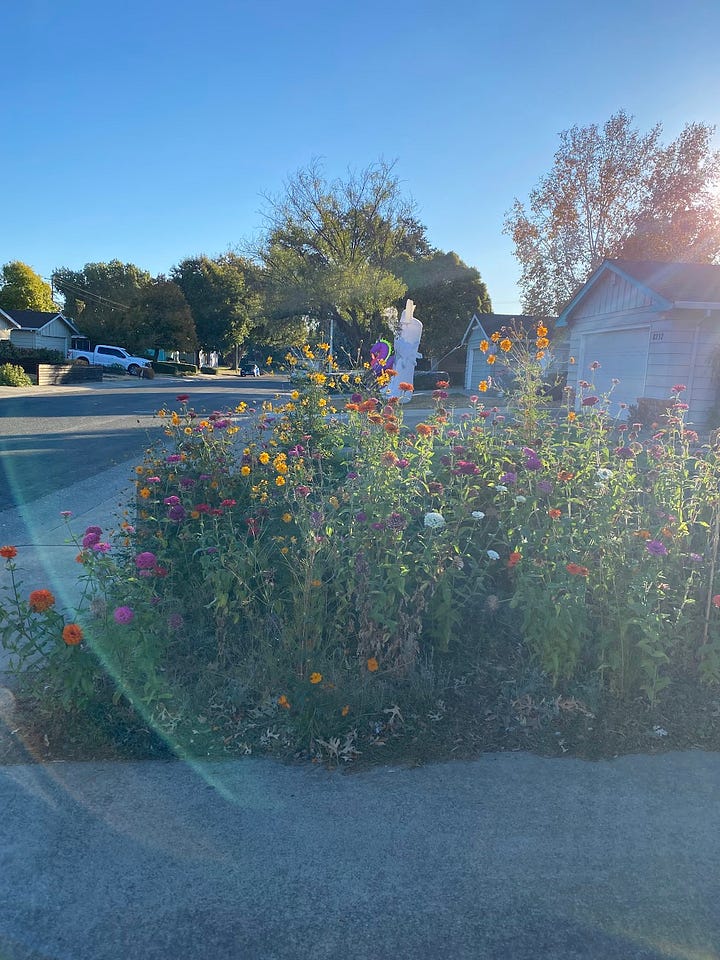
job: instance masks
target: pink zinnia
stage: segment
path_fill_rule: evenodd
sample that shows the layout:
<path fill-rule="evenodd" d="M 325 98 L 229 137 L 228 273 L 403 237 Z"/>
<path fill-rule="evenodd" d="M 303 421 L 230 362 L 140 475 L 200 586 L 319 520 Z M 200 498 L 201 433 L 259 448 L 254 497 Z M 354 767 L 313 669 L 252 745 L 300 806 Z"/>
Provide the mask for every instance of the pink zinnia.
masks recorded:
<path fill-rule="evenodd" d="M 156 565 L 157 561 L 155 554 L 148 551 L 147 552 L 143 552 L 137 555 L 135 559 L 135 563 L 138 570 L 147 570 L 151 569 Z"/>
<path fill-rule="evenodd" d="M 130 623 L 134 617 L 134 612 L 129 606 L 121 606 L 116 608 L 113 615 L 114 619 L 118 624 L 125 625 Z"/>

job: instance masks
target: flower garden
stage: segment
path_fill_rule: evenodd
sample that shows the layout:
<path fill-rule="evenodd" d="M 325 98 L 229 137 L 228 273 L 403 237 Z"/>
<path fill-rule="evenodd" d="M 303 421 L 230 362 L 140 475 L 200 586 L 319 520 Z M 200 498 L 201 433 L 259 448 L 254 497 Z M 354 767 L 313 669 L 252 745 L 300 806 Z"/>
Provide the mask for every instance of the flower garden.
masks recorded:
<path fill-rule="evenodd" d="M 541 363 L 547 332 L 542 326 L 531 344 L 507 335 L 497 345 L 516 371 L 516 390 L 502 410 L 483 404 L 491 380 L 483 381 L 460 416 L 448 404 L 447 384 L 439 383 L 422 422 L 405 425 L 403 401 L 385 396 L 392 370 L 371 381 L 334 373 L 327 345 L 305 349 L 308 371 L 298 389 L 253 413 L 243 405 L 202 418 L 178 395 L 176 410 L 162 410 L 168 448 L 137 467 L 137 506 L 112 539 L 93 526 L 77 538 L 82 600 L 71 616 L 59 610 L 49 590 L 23 593 L 21 553 L 11 544 L 0 549 L 7 570 L 0 636 L 18 671 L 20 696 L 52 714 L 82 725 L 88 717 L 149 730 L 178 754 L 239 756 L 250 753 L 338 761 L 422 754 L 422 743 L 443 740 L 442 756 L 456 756 L 466 722 L 524 725 L 571 716 L 591 731 L 600 713 L 618 704 L 652 709 L 682 690 L 712 691 L 720 680 L 720 630 L 718 446 L 686 425 L 682 383 L 668 396 L 666 416 L 652 425 L 611 420 L 588 372 L 576 403 L 549 404 L 541 392 Z M 403 399 L 412 396 L 411 384 L 399 384 Z M 490 370 L 496 356 L 485 344 Z"/>

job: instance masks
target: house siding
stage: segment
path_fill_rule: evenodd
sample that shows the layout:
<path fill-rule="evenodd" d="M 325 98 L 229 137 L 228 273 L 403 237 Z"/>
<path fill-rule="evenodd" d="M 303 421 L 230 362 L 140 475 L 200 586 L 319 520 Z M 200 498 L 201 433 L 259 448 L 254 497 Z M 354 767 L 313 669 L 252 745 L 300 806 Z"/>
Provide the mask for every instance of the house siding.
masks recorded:
<path fill-rule="evenodd" d="M 652 307 L 652 302 L 649 296 L 622 277 L 614 273 L 609 273 L 600 279 L 579 304 L 573 315 L 575 322 L 594 317 L 601 317 L 603 322 L 607 322 L 607 317 L 616 314 L 625 313 L 629 311 L 640 311 Z"/>

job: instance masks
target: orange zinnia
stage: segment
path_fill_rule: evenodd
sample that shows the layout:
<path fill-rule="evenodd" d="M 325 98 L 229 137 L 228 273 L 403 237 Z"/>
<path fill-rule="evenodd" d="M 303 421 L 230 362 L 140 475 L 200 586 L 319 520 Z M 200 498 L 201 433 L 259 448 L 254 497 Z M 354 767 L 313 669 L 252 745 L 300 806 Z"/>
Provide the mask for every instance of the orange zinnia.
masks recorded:
<path fill-rule="evenodd" d="M 285 709 L 290 709 L 291 705 L 286 695 L 283 694 L 279 697 L 277 702 L 279 706 Z"/>
<path fill-rule="evenodd" d="M 44 589 L 40 589 L 31 592 L 29 598 L 29 605 L 32 610 L 36 612 L 42 612 L 46 611 L 55 604 L 55 596 L 49 591 Z"/>
<path fill-rule="evenodd" d="M 0 557 L 7 559 L 14 559 L 17 555 L 17 549 L 13 546 L 8 545 L 0 547 Z"/>
<path fill-rule="evenodd" d="M 567 571 L 572 575 L 587 577 L 589 574 L 589 570 L 587 567 L 577 564 L 573 562 L 569 562 L 566 566 Z"/>
<path fill-rule="evenodd" d="M 407 382 L 399 382 L 399 389 L 404 392 L 412 392 L 414 389 L 413 385 Z"/>
<path fill-rule="evenodd" d="M 375 657 L 371 657 L 366 661 L 367 668 L 369 672 L 375 672 L 379 669 L 379 665 L 377 660 Z"/>
<path fill-rule="evenodd" d="M 557 475 L 559 480 L 563 482 L 567 482 L 573 479 L 574 475 L 573 473 L 566 470 L 560 470 Z"/>
<path fill-rule="evenodd" d="M 507 565 L 510 570 L 519 563 L 522 558 L 522 554 L 518 551 L 514 551 L 510 553 Z"/>
<path fill-rule="evenodd" d="M 548 510 L 549 517 L 554 520 L 559 519 L 562 515 L 562 511 L 556 508 L 552 508 Z"/>
<path fill-rule="evenodd" d="M 432 434 L 432 428 L 430 425 L 423 423 L 418 423 L 416 428 L 417 433 L 423 436 L 428 436 Z"/>
<path fill-rule="evenodd" d="M 70 646 L 79 645 L 83 639 L 83 632 L 80 626 L 74 623 L 71 623 L 64 626 L 62 633 L 62 638 L 66 645 Z"/>

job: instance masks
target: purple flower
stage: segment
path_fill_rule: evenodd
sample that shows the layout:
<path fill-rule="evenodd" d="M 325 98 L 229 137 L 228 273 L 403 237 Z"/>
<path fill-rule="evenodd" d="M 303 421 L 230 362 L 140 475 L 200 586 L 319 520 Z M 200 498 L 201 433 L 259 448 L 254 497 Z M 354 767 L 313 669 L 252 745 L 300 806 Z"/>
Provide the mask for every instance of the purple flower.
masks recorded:
<path fill-rule="evenodd" d="M 357 393 L 355 393 L 351 395 L 350 400 L 352 403 L 360 403 L 362 400 L 362 395 Z"/>
<path fill-rule="evenodd" d="M 409 464 L 410 461 L 406 458 L 401 458 L 397 460 L 395 465 L 397 468 L 402 469 L 406 468 Z"/>
<path fill-rule="evenodd" d="M 184 489 L 188 489 L 195 485 L 195 479 L 188 477 L 182 477 L 179 482 L 179 485 Z"/>
<path fill-rule="evenodd" d="M 85 534 L 95 534 L 99 538 L 102 534 L 102 528 L 98 526 L 94 525 L 86 528 Z"/>
<path fill-rule="evenodd" d="M 367 515 L 362 510 L 355 515 L 355 518 L 356 522 L 360 523 L 364 523 L 367 519 Z"/>
<path fill-rule="evenodd" d="M 180 630 L 183 627 L 184 623 L 183 617 L 178 613 L 171 613 L 168 617 L 168 626 L 171 630 L 176 631 Z"/>
<path fill-rule="evenodd" d="M 100 541 L 100 533 L 92 532 L 87 532 L 83 537 L 81 542 L 83 548 L 91 548 Z"/>
<path fill-rule="evenodd" d="M 108 553 L 111 549 L 111 545 L 106 542 L 97 542 L 92 545 L 92 551 L 99 553 Z"/>
<path fill-rule="evenodd" d="M 499 479 L 499 483 L 503 484 L 508 486 L 513 485 L 517 482 L 517 473 L 510 471 L 503 474 Z"/>
<path fill-rule="evenodd" d="M 179 522 L 186 518 L 186 512 L 182 505 L 178 504 L 174 504 L 169 507 L 168 512 L 168 518 L 172 521 Z"/>
<path fill-rule="evenodd" d="M 616 456 L 620 459 L 629 460 L 634 457 L 634 452 L 631 448 L 626 446 L 625 446 L 615 448 L 614 452 Z"/>
<path fill-rule="evenodd" d="M 311 512 L 310 516 L 310 520 L 312 525 L 317 528 L 322 524 L 323 520 L 323 515 L 318 511 L 316 510 Z"/>
<path fill-rule="evenodd" d="M 129 624 L 134 619 L 134 612 L 129 606 L 121 606 L 115 609 L 113 616 L 116 623 L 123 625 Z"/>
<path fill-rule="evenodd" d="M 554 487 L 551 481 L 545 480 L 540 480 L 537 484 L 537 488 L 540 493 L 548 494 L 552 492 Z"/>
<path fill-rule="evenodd" d="M 309 496 L 311 492 L 310 487 L 304 485 L 300 485 L 295 488 L 295 493 L 299 496 L 305 498 Z"/>
<path fill-rule="evenodd" d="M 524 463 L 524 467 L 528 470 L 532 471 L 536 471 L 542 469 L 543 464 L 539 458 L 535 455 L 531 456 L 528 456 Z"/>
<path fill-rule="evenodd" d="M 172 506 L 180 504 L 180 498 L 175 495 L 173 495 L 164 499 L 164 505 Z"/>
<path fill-rule="evenodd" d="M 651 540 L 646 543 L 646 549 L 651 555 L 659 557 L 665 556 L 668 554 L 668 550 L 662 542 L 657 540 Z"/>
<path fill-rule="evenodd" d="M 406 528 L 407 522 L 404 516 L 397 512 L 392 512 L 387 519 L 387 524 L 390 529 L 400 531 Z"/>
<path fill-rule="evenodd" d="M 599 402 L 599 398 L 595 396 L 588 396 L 583 398 L 581 402 L 583 406 L 593 406 Z"/>
<path fill-rule="evenodd" d="M 151 569 L 157 565 L 157 559 L 154 553 L 147 551 L 137 555 L 135 559 L 136 568 L 139 570 L 146 570 Z"/>
<path fill-rule="evenodd" d="M 372 529 L 379 531 L 380 531 L 384 530 L 386 525 L 383 521 L 378 521 L 380 522 L 375 522 L 371 524 Z"/>
<path fill-rule="evenodd" d="M 176 463 L 181 461 L 182 457 L 178 454 L 174 454 L 166 457 L 166 463 Z"/>
<path fill-rule="evenodd" d="M 699 554 L 695 553 L 690 553 L 689 558 L 693 563 L 699 563 L 703 562 L 703 556 Z"/>
<path fill-rule="evenodd" d="M 353 480 L 358 478 L 358 473 L 354 471 L 350 471 L 352 472 L 348 472 L 346 479 L 349 480 Z"/>

